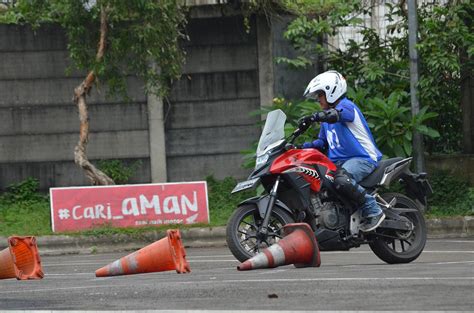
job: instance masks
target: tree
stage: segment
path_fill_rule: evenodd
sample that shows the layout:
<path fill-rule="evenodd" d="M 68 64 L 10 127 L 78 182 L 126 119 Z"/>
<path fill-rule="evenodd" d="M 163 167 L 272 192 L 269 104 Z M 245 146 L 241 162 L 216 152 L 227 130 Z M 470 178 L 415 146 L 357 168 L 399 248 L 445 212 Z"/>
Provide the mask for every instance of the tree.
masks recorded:
<path fill-rule="evenodd" d="M 145 92 L 160 95 L 168 93 L 170 81 L 179 77 L 181 65 L 185 56 L 179 45 L 179 40 L 184 37 L 181 30 L 186 22 L 183 8 L 180 1 L 172 0 L 149 1 L 145 0 L 130 1 L 126 0 L 15 0 L 7 10 L 0 10 L 0 22 L 23 25 L 27 23 L 37 28 L 46 23 L 57 23 L 65 29 L 68 42 L 68 52 L 76 68 L 87 71 L 87 75 L 83 82 L 75 88 L 73 99 L 79 110 L 80 128 L 80 137 L 75 149 L 75 161 L 85 172 L 92 184 L 97 185 L 115 184 L 113 180 L 97 168 L 88 160 L 86 152 L 89 132 L 89 118 L 86 98 L 95 84 L 106 85 L 108 95 L 118 94 L 123 97 L 127 97 L 126 75 L 131 73 L 142 79 L 145 85 Z"/>
<path fill-rule="evenodd" d="M 409 84 L 408 28 L 406 6 L 406 1 L 387 1 L 385 18 L 388 23 L 387 34 L 380 35 L 377 30 L 365 25 L 363 18 L 372 15 L 372 6 L 378 2 L 358 0 L 353 1 L 311 0 L 296 1 L 284 1 L 296 17 L 287 29 L 285 36 L 300 54 L 294 59 L 280 58 L 276 61 L 298 68 L 309 66 L 322 61 L 344 74 L 355 88 L 348 93 L 352 97 L 358 99 L 360 104 L 376 123 L 371 124 L 380 148 L 389 155 L 411 155 L 410 143 L 412 139 L 410 131 L 417 130 L 427 137 L 427 147 L 429 152 L 457 152 L 461 150 L 461 127 L 462 123 L 460 107 L 461 65 L 460 55 L 463 50 L 466 56 L 463 65 L 466 72 L 473 70 L 472 57 L 474 53 L 474 37 L 472 27 L 472 9 L 469 1 L 448 1 L 443 4 L 424 3 L 418 9 L 420 39 L 418 45 L 421 63 L 420 80 L 418 86 L 420 101 L 423 107 L 422 113 L 413 118 L 405 114 L 405 108 L 410 107 L 407 95 Z M 349 39 L 343 49 L 332 47 L 327 37 L 337 35 L 341 27 L 349 27 L 360 36 L 361 40 Z"/>

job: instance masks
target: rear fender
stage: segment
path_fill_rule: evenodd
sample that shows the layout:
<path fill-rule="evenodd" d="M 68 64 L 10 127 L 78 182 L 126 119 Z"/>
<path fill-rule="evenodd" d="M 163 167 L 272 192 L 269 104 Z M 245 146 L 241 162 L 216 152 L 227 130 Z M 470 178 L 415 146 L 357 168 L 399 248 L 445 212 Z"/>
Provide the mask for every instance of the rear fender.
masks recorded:
<path fill-rule="evenodd" d="M 262 196 L 258 196 L 251 198 L 245 200 L 238 205 L 251 204 L 255 205 L 258 207 L 259 213 L 262 219 L 264 218 L 267 208 L 270 197 L 269 195 L 266 195 Z M 292 211 L 281 201 L 277 199 L 274 205 L 282 209 L 287 212 L 290 216 L 294 215 Z"/>
<path fill-rule="evenodd" d="M 427 203 L 427 199 L 433 192 L 432 188 L 428 181 L 426 173 L 421 173 L 417 174 L 410 171 L 406 170 L 400 177 L 404 185 L 407 196 L 414 200 L 424 208 L 426 207 Z"/>

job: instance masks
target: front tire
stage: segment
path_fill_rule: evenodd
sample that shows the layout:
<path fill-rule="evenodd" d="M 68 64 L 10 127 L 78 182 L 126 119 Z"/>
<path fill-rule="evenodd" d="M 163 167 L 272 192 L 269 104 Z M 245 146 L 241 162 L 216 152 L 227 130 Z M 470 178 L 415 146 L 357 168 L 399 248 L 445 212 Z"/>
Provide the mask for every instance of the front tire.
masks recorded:
<path fill-rule="evenodd" d="M 259 243 L 256 236 L 258 230 L 263 220 L 261 217 L 257 206 L 253 204 L 245 204 L 237 208 L 228 220 L 226 231 L 226 238 L 228 246 L 233 255 L 241 262 L 243 262 L 252 257 L 264 248 L 273 244 L 283 237 L 283 233 L 282 229 L 284 225 L 294 222 L 293 218 L 285 211 L 277 206 L 273 208 L 268 227 L 269 235 L 266 239 L 266 243 Z"/>
<path fill-rule="evenodd" d="M 427 233 L 424 217 L 420 209 L 414 201 L 405 195 L 397 193 L 389 193 L 382 195 L 382 198 L 389 203 L 394 198 L 396 198 L 396 208 L 414 208 L 418 210 L 417 212 L 406 212 L 399 214 L 412 222 L 414 226 L 413 230 L 404 232 L 392 230 L 382 230 L 380 234 L 398 238 L 396 239 L 387 237 L 379 236 L 372 242 L 369 245 L 373 252 L 382 260 L 390 264 L 407 263 L 411 262 L 416 259 L 422 252 L 425 246 Z"/>

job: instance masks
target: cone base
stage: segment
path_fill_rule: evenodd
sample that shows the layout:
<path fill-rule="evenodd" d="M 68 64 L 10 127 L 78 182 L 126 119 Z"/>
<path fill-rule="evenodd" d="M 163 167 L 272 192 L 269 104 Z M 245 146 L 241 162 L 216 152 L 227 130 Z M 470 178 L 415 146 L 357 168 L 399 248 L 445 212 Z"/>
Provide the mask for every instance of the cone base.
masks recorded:
<path fill-rule="evenodd" d="M 0 279 L 16 278 L 19 280 L 41 279 L 45 276 L 42 270 L 41 262 L 36 242 L 36 238 L 31 236 L 24 237 L 16 236 L 10 236 L 8 240 L 9 247 L 0 252 Z"/>

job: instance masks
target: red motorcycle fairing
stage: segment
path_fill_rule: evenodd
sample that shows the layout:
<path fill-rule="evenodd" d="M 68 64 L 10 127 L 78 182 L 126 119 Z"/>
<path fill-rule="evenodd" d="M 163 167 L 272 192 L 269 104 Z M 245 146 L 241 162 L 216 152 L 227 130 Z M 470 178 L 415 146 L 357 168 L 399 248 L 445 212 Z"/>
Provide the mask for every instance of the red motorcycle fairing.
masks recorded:
<path fill-rule="evenodd" d="M 319 165 L 325 167 L 329 171 L 336 171 L 336 165 L 329 160 L 325 155 L 316 149 L 292 149 L 287 151 L 275 159 L 271 165 L 270 170 L 271 174 L 279 174 L 292 172 L 296 172 L 303 176 L 305 180 L 311 184 L 310 187 L 315 192 L 319 191 L 321 187 L 321 180 L 318 173 L 315 169 L 315 165 Z"/>

